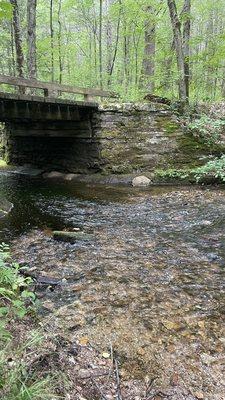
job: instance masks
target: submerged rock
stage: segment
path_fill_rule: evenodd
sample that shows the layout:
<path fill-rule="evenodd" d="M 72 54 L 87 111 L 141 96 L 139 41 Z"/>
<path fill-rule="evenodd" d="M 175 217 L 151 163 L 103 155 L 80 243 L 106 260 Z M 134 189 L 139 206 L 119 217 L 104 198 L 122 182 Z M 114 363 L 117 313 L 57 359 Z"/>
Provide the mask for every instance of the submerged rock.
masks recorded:
<path fill-rule="evenodd" d="M 70 181 L 74 180 L 77 176 L 77 174 L 69 173 L 70 174 L 65 174 L 64 178 L 66 181 Z"/>
<path fill-rule="evenodd" d="M 55 179 L 64 178 L 65 176 L 65 174 L 57 171 L 53 171 L 51 172 L 47 172 L 42 175 L 44 177 L 42 178 L 49 179 Z"/>
<path fill-rule="evenodd" d="M 151 184 L 151 180 L 145 176 L 137 176 L 139 177 L 135 177 L 132 181 L 132 186 L 137 187 L 145 187 L 150 185 Z"/>
<path fill-rule="evenodd" d="M 13 204 L 6 200 L 2 199 L 1 201 L 0 199 L 0 218 L 2 218 L 8 215 L 12 209 L 13 208 Z"/>
<path fill-rule="evenodd" d="M 40 176 L 43 172 L 43 170 L 32 166 L 33 165 L 26 164 L 25 165 L 17 167 L 13 170 L 11 170 L 11 173 L 16 174 L 23 175 L 27 176 L 34 177 Z"/>
<path fill-rule="evenodd" d="M 85 241 L 93 239 L 93 235 L 77 231 L 70 232 L 66 231 L 53 231 L 53 238 L 57 240 L 62 241 L 73 243 L 77 241 L 78 240 L 85 240 Z"/>

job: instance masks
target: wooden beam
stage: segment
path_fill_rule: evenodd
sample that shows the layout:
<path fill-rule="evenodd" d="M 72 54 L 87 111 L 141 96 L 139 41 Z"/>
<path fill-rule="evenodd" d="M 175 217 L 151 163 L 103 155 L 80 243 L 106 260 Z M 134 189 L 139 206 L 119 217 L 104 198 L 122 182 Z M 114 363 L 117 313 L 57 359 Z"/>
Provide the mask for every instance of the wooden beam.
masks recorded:
<path fill-rule="evenodd" d="M 10 100 L 8 101 L 14 100 L 18 100 L 18 102 L 23 101 L 28 101 L 33 102 L 54 104 L 61 105 L 66 105 L 77 106 L 80 108 L 97 108 L 99 103 L 95 102 L 88 102 L 72 100 L 64 99 L 58 99 L 45 97 L 29 95 L 23 95 L 12 93 L 10 93 L 0 92 L 0 101 L 3 100 Z"/>
<path fill-rule="evenodd" d="M 65 85 L 56 83 L 51 83 L 40 81 L 18 77 L 12 77 L 0 74 L 0 84 L 5 84 L 22 87 L 29 88 L 33 88 L 40 89 L 44 90 L 45 96 L 46 96 L 52 92 L 56 91 L 76 94 L 80 94 L 86 96 L 113 97 L 117 97 L 115 93 L 112 93 L 108 91 L 104 91 L 99 89 L 86 88 L 74 87 L 69 85 Z"/>
<path fill-rule="evenodd" d="M 20 137 L 52 137 L 77 138 L 86 138 L 90 139 L 92 136 L 92 131 L 89 129 L 77 129 L 75 126 L 74 129 L 68 130 L 49 130 L 37 129 L 33 130 L 28 128 L 26 130 L 23 126 L 23 129 L 11 129 L 11 136 Z"/>

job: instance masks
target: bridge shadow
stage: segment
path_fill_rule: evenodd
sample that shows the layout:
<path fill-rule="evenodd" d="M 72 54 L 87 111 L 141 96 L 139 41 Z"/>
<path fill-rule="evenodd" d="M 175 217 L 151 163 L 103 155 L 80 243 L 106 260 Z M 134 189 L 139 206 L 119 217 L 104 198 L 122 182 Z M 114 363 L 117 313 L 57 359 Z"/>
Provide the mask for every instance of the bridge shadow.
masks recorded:
<path fill-rule="evenodd" d="M 100 171 L 100 150 L 99 143 L 95 135 L 93 125 L 93 120 L 98 107 L 97 103 L 74 102 L 67 100 L 57 100 L 22 96 L 22 98 L 15 98 L 15 95 L 0 97 L 0 121 L 5 122 L 4 139 L 5 147 L 9 163 L 17 165 L 31 164 L 49 170 L 60 170 L 77 173 L 91 172 Z"/>

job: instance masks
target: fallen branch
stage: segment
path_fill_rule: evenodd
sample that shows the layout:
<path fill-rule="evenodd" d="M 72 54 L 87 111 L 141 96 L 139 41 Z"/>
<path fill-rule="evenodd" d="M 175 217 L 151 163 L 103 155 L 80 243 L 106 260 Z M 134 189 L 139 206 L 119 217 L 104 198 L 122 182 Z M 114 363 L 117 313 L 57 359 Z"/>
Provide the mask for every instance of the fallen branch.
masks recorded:
<path fill-rule="evenodd" d="M 116 380 L 117 384 L 117 400 L 122 400 L 121 390 L 120 383 L 120 377 L 119 372 L 118 363 L 116 359 L 114 359 L 115 371 Z"/>

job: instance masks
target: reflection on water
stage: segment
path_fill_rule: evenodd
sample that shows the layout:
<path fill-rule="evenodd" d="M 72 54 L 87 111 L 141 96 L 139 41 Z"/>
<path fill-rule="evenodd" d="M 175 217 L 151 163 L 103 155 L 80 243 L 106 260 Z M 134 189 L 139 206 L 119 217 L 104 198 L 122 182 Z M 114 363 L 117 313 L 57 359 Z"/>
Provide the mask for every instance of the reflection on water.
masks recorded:
<path fill-rule="evenodd" d="M 139 191 L 132 188 L 100 187 L 62 183 L 55 184 L 6 174 L 1 176 L 1 195 L 14 203 L 14 209 L 8 218 L 1 225 L 1 239 L 11 239 L 14 253 L 20 262 L 27 263 L 41 275 L 60 279 L 64 283 L 52 291 L 47 288 L 41 290 L 43 318 L 47 321 L 51 315 L 52 329 L 58 329 L 69 337 L 88 336 L 92 342 L 103 348 L 113 342 L 122 364 L 122 373 L 130 377 L 142 378 L 148 375 L 158 378 L 163 386 L 168 387 L 172 375 L 177 372 L 186 389 L 203 389 L 209 399 L 225 399 L 224 357 L 225 337 L 225 272 L 224 268 L 225 244 L 225 194 L 223 190 L 179 188 L 155 188 Z M 94 233 L 94 239 L 89 242 L 79 242 L 72 244 L 56 242 L 51 238 L 51 229 L 59 229 L 81 227 L 84 231 Z"/>

